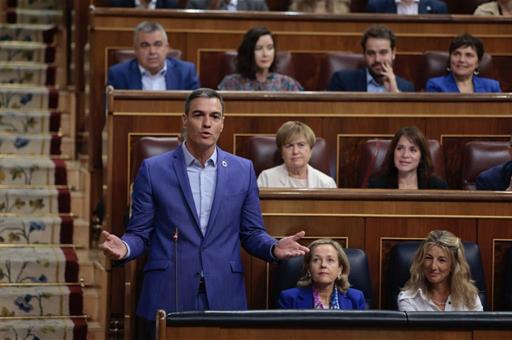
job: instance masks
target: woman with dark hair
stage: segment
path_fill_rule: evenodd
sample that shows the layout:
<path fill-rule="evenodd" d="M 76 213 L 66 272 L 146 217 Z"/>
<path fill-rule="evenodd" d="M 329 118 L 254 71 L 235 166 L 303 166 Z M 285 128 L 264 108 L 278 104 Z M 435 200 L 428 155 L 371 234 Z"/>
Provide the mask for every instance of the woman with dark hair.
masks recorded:
<path fill-rule="evenodd" d="M 251 29 L 246 33 L 242 42 L 238 49 L 238 53 L 236 61 L 236 74 L 226 75 L 218 86 L 218 90 L 263 91 L 302 91 L 303 89 L 300 83 L 291 77 L 274 72 L 276 64 L 276 44 L 275 39 L 270 31 L 265 27 L 257 27 Z"/>
<path fill-rule="evenodd" d="M 369 188 L 426 189 L 448 189 L 447 183 L 439 177 L 433 175 L 433 165 L 427 140 L 419 129 L 415 127 L 403 127 L 395 133 L 386 154 L 383 166 L 383 171 L 376 176 L 371 176 L 368 186 Z"/>
<path fill-rule="evenodd" d="M 357 289 L 351 288 L 348 278 L 350 270 L 350 264 L 347 256 L 338 242 L 331 239 L 319 239 L 312 242 L 308 247 L 311 250 L 304 256 L 303 273 L 297 284 L 297 288 L 293 288 L 282 291 L 279 297 L 278 304 L 280 308 L 289 309 L 342 309 L 346 310 L 359 309 L 364 310 L 366 306 L 365 300 L 363 292 Z"/>
<path fill-rule="evenodd" d="M 470 268 L 465 258 L 464 248 L 460 239 L 450 232 L 443 230 L 434 230 L 429 233 L 426 239 L 417 251 L 410 268 L 410 277 L 398 297 L 399 311 L 482 311 L 483 307 L 478 294 L 478 290 L 471 279 Z"/>
<path fill-rule="evenodd" d="M 478 66 L 484 54 L 484 48 L 482 43 L 478 38 L 466 33 L 455 38 L 451 43 L 449 49 L 449 59 L 448 74 L 444 76 L 432 78 L 428 80 L 425 87 L 427 92 L 458 92 L 462 93 L 495 92 L 501 92 L 499 81 L 492 79 L 478 76 Z"/>

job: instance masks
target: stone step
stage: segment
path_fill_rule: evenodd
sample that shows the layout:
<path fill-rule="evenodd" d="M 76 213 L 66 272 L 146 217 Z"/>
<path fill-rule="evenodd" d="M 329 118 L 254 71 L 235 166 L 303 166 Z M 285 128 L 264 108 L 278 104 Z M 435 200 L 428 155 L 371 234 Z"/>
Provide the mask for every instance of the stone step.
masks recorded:
<path fill-rule="evenodd" d="M 87 221 L 90 220 L 88 206 L 89 197 L 86 196 L 83 191 L 71 191 L 71 211 L 73 215 L 77 217 Z"/>
<path fill-rule="evenodd" d="M 73 220 L 74 231 L 73 234 L 73 243 L 77 248 L 82 249 L 89 249 L 90 227 L 89 222 L 81 218 L 77 218 Z"/>

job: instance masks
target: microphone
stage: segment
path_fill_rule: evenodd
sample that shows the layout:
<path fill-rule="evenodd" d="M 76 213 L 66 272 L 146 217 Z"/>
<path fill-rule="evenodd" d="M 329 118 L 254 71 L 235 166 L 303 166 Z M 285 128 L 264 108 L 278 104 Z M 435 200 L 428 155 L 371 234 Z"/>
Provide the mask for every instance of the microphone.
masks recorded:
<path fill-rule="evenodd" d="M 175 249 L 175 311 L 178 312 L 179 310 L 179 288 L 178 283 L 179 285 L 178 274 L 179 271 L 178 266 L 179 261 L 178 258 L 178 247 L 179 231 L 177 226 L 174 233 L 172 237 L 174 243 Z"/>

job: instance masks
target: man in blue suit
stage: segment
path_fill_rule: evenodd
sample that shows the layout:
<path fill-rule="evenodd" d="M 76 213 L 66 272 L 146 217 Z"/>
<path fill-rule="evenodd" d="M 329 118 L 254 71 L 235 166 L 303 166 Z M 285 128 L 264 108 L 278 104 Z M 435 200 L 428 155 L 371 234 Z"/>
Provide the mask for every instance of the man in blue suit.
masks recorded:
<path fill-rule="evenodd" d="M 271 261 L 305 254 L 309 249 L 296 242 L 305 235 L 303 231 L 291 236 L 277 240 L 269 236 L 265 230 L 259 205 L 259 195 L 252 162 L 224 151 L 215 145 L 222 131 L 224 120 L 224 104 L 222 98 L 216 91 L 209 89 L 198 89 L 187 97 L 183 119 L 183 125 L 187 132 L 185 141 L 178 149 L 144 160 L 141 166 L 133 187 L 131 217 L 124 235 L 120 238 L 105 231 L 101 233 L 106 241 L 100 245 L 106 255 L 116 260 L 130 261 L 147 251 L 148 256 L 144 271 L 145 275 L 136 315 L 154 323 L 156 311 L 163 308 L 166 312 L 196 310 L 243 310 L 247 308 L 240 244 L 251 254 L 267 261 Z"/>
<path fill-rule="evenodd" d="M 327 89 L 329 91 L 353 91 L 379 93 L 380 92 L 414 92 L 414 85 L 410 82 L 394 74 L 393 65 L 396 53 L 396 38 L 393 32 L 386 27 L 379 25 L 373 25 L 364 34 L 361 40 L 361 44 L 363 51 L 364 60 L 366 67 L 361 69 L 351 70 L 342 70 L 334 73 Z"/>
<path fill-rule="evenodd" d="M 476 189 L 479 190 L 506 191 L 512 191 L 512 160 L 511 160 L 507 162 L 491 168 L 486 170 L 479 174 L 475 181 Z M 511 159 L 512 159 L 512 136 L 511 134 L 510 142 L 509 151 Z"/>
<path fill-rule="evenodd" d="M 165 31 L 159 23 L 153 22 L 142 22 L 134 29 L 134 46 L 136 58 L 113 66 L 109 69 L 107 83 L 117 89 L 140 90 L 192 90 L 199 88 L 199 83 L 194 64 L 166 56 L 169 50 L 168 38 Z"/>
<path fill-rule="evenodd" d="M 448 14 L 448 10 L 447 6 L 443 1 L 435 0 L 369 0 L 367 6 L 367 12 L 372 13 L 390 13 L 410 15 L 425 14 Z"/>

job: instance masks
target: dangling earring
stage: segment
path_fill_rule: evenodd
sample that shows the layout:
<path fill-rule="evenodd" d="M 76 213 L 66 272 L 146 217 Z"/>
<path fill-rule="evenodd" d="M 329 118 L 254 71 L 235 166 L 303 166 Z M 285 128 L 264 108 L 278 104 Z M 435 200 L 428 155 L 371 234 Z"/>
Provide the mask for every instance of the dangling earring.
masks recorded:
<path fill-rule="evenodd" d="M 480 69 L 476 68 L 473 73 L 476 77 L 477 76 L 479 75 L 479 70 Z"/>
<path fill-rule="evenodd" d="M 446 69 L 447 72 L 451 72 L 451 70 L 450 66 L 447 66 Z"/>

